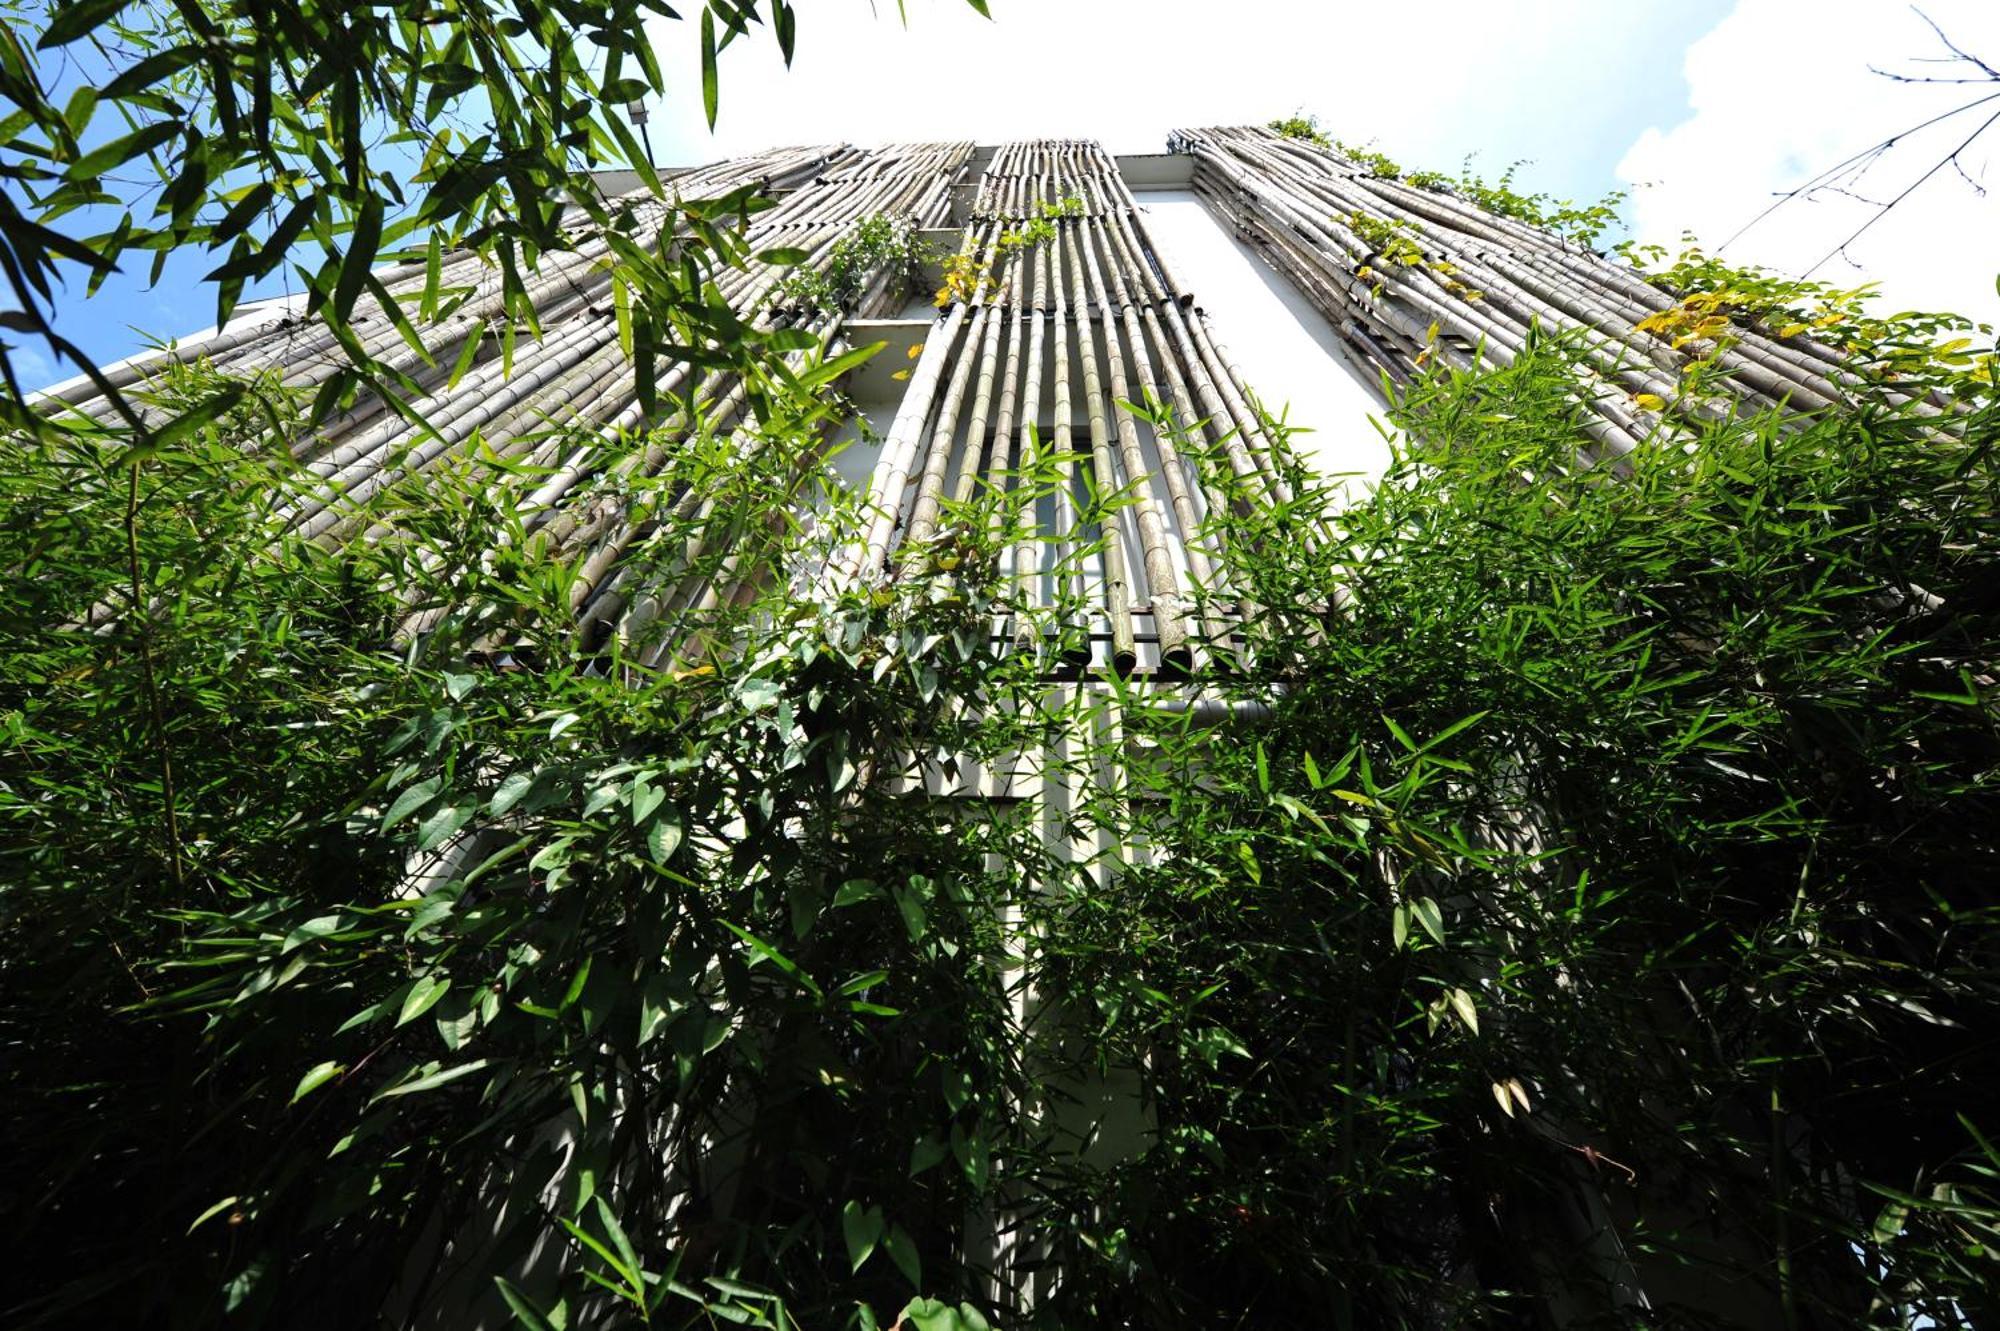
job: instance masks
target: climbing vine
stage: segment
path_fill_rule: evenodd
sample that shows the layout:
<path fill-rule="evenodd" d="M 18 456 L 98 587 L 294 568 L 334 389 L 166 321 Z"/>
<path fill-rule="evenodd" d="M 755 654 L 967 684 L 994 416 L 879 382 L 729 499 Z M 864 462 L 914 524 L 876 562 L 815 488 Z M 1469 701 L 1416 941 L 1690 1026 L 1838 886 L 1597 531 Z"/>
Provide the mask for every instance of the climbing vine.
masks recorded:
<path fill-rule="evenodd" d="M 909 283 L 916 281 L 925 262 L 931 257 L 930 248 L 909 222 L 875 214 L 864 218 L 832 245 L 822 265 L 797 267 L 778 282 L 772 304 L 822 316 L 846 311 L 874 283 L 885 278 Z"/>

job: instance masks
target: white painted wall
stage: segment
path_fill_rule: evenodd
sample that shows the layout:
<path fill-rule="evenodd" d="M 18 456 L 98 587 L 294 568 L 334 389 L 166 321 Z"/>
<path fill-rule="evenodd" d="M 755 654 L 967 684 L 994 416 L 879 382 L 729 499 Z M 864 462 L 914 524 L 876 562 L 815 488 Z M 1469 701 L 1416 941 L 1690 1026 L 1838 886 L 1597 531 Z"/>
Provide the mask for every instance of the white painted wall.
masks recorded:
<path fill-rule="evenodd" d="M 1313 432 L 1294 436 L 1294 447 L 1325 476 L 1352 476 L 1351 484 L 1373 484 L 1388 464 L 1389 449 L 1372 419 L 1382 413 L 1370 376 L 1347 356 L 1332 326 L 1289 282 L 1225 229 L 1191 190 L 1141 190 L 1134 193 L 1146 216 L 1146 226 L 1170 271 L 1210 317 L 1212 329 L 1273 416 L 1289 408 L 1289 421 Z"/>

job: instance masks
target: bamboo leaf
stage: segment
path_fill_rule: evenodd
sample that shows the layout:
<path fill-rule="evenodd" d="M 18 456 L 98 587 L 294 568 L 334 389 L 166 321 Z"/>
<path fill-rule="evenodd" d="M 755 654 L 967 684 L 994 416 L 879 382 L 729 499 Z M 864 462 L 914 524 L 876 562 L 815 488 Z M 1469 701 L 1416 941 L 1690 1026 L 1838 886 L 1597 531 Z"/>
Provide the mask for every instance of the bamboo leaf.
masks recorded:
<path fill-rule="evenodd" d="M 818 986 L 789 958 L 768 943 L 739 926 L 727 921 L 721 921 L 724 927 L 744 941 L 760 957 L 770 961 L 816 998 L 825 997 Z"/>
<path fill-rule="evenodd" d="M 350 320 L 354 306 L 365 284 L 379 248 L 384 213 L 381 195 L 369 194 L 362 204 L 350 235 L 334 294 L 332 319 L 344 325 Z"/>
<path fill-rule="evenodd" d="M 111 141 L 85 154 L 68 167 L 64 175 L 72 181 L 90 182 L 131 160 L 154 150 L 182 133 L 182 126 L 172 121 L 161 121 L 141 128 Z"/>
<path fill-rule="evenodd" d="M 716 124 L 718 107 L 718 81 L 716 40 L 712 8 L 704 7 L 700 24 L 702 100 L 707 124 L 712 132 Z"/>
<path fill-rule="evenodd" d="M 316 1065 L 301 1077 L 291 1097 L 291 1103 L 295 1103 L 345 1070 L 345 1065 L 329 1059 Z"/>
<path fill-rule="evenodd" d="M 773 22 L 774 32 L 787 68 L 792 65 L 796 38 L 796 16 L 793 6 L 785 0 L 773 0 Z"/>
<path fill-rule="evenodd" d="M 37 50 L 47 50 L 66 45 L 94 32 L 106 24 L 129 4 L 132 0 L 74 0 L 54 9 L 49 23 L 37 43 Z"/>
<path fill-rule="evenodd" d="M 418 1093 L 443 1086 L 488 1067 L 490 1061 L 484 1058 L 450 1067 L 442 1067 L 434 1063 L 424 1065 L 415 1078 L 388 1087 L 376 1094 L 375 1100 Z"/>
<path fill-rule="evenodd" d="M 447 383 L 447 388 L 455 388 L 474 364 L 488 327 L 483 319 L 474 324 L 468 333 L 458 355 Z"/>
<path fill-rule="evenodd" d="M 213 1204 L 198 1215 L 188 1227 L 186 1233 L 191 1234 L 205 1222 L 233 1208 L 243 1199 L 239 1196 L 231 1195 Z"/>
<path fill-rule="evenodd" d="M 492 1278 L 503 1299 L 516 1320 L 530 1331 L 559 1331 L 558 1327 L 516 1287 L 504 1277 L 496 1275 Z"/>

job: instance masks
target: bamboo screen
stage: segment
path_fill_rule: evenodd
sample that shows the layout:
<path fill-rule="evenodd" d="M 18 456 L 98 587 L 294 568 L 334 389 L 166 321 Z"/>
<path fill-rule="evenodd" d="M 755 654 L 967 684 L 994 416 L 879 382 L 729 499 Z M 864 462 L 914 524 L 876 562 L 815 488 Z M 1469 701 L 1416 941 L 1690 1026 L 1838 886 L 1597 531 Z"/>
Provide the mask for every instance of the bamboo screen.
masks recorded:
<path fill-rule="evenodd" d="M 786 148 L 698 169 L 668 182 L 682 198 L 716 198 L 748 184 L 778 200 L 750 223 L 751 249 L 797 248 L 820 270 L 864 218 L 885 217 L 948 240 L 942 304 L 927 326 L 867 483 L 868 530 L 817 571 L 850 582 L 899 576 L 912 546 L 936 535 L 948 500 L 1021 484 L 1035 461 L 1060 473 L 1010 544 L 1008 571 L 1034 597 L 1078 619 L 1063 671 L 1202 671 L 1236 615 L 1225 561 L 1207 534 L 1218 475 L 1235 477 L 1235 494 L 1290 499 L 1272 430 L 1198 300 L 1166 266 L 1116 162 L 1092 142 L 1035 140 L 978 152 L 969 144 Z M 1384 178 L 1329 152 L 1258 129 L 1179 130 L 1170 146 L 1193 159 L 1193 184 L 1210 209 L 1305 294 L 1365 364 L 1400 380 L 1431 359 L 1455 366 L 1518 356 L 1535 326 L 1577 330 L 1588 344 L 1588 432 L 1598 455 L 1616 457 L 1668 416 L 1782 403 L 1810 411 L 1840 398 L 1836 353 L 1809 340 L 1741 331 L 1707 397 L 1689 402 L 1678 377 L 1693 353 L 1635 328 L 1676 298 L 1600 255 L 1451 195 Z M 378 493 L 489 460 L 491 485 L 517 488 L 527 530 L 574 569 L 570 600 L 584 633 L 636 643 L 642 664 L 669 658 L 662 617 L 736 597 L 758 580 L 799 575 L 733 559 L 636 570 L 627 556 L 652 522 L 647 507 L 608 502 L 591 483 L 609 470 L 656 471 L 694 428 L 683 418 L 646 419 L 618 333 L 609 247 L 600 241 L 547 259 L 530 281 L 540 327 L 502 354 L 502 274 L 472 255 L 444 256 L 442 282 L 467 293 L 448 318 L 400 331 L 369 296 L 356 308 L 367 351 L 414 379 L 426 431 L 369 395 L 289 446 L 313 484 L 274 516 L 283 529 L 322 542 L 380 539 L 388 533 L 364 502 Z M 343 352 L 313 320 L 281 308 L 114 368 L 113 383 L 139 384 L 169 360 L 204 358 L 224 372 L 275 371 L 286 385 L 313 390 L 343 370 Z M 836 347 L 869 341 L 868 321 L 899 312 L 911 294 L 884 268 L 840 311 L 801 310 L 772 299 L 783 269 L 755 264 L 722 272 L 717 287 L 739 317 L 766 328 L 796 324 Z M 749 442 L 743 384 L 682 360 L 664 368 L 660 390 L 701 403 L 704 429 Z M 44 402 L 110 420 L 110 406 L 84 381 L 54 389 Z M 423 263 L 379 271 L 382 287 L 414 303 L 428 280 Z M 635 193 L 634 214 L 657 233 L 665 208 Z M 644 448 L 606 446 L 613 431 L 648 430 Z M 1168 410 L 1177 428 L 1159 431 L 1137 402 Z M 443 609 L 413 610 L 406 631 L 421 632 Z M 701 513 L 701 493 L 672 499 L 684 513 Z"/>

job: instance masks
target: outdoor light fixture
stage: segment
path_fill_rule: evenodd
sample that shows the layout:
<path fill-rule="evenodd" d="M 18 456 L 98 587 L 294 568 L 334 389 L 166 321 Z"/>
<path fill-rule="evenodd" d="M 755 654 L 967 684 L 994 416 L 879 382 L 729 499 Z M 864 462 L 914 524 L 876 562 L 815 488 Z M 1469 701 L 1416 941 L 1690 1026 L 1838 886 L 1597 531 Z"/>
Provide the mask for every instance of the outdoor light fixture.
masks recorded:
<path fill-rule="evenodd" d="M 650 139 L 645 127 L 649 119 L 649 114 L 643 99 L 633 99 L 627 104 L 626 111 L 628 118 L 639 131 L 649 166 L 656 165 L 650 143 Z"/>

